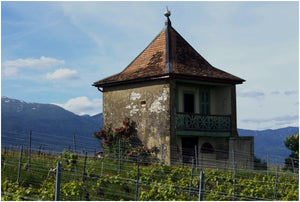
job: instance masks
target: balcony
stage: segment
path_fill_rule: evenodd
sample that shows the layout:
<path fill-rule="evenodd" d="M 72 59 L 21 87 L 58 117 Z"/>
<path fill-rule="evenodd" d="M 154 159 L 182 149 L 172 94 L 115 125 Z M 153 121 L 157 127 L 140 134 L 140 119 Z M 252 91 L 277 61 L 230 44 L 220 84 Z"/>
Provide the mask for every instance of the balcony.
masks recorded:
<path fill-rule="evenodd" d="M 176 124 L 177 130 L 184 130 L 210 132 L 230 132 L 231 126 L 231 119 L 230 115 L 206 115 L 187 113 L 177 113 L 176 118 Z"/>

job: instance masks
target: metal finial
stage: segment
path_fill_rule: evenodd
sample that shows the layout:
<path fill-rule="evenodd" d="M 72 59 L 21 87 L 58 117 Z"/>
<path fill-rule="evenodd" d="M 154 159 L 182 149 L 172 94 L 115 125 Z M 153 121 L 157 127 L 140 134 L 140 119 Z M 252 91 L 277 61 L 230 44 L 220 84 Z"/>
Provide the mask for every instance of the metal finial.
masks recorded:
<path fill-rule="evenodd" d="M 165 8 L 167 9 L 164 13 L 164 15 L 168 18 L 171 14 L 171 13 L 168 9 L 168 7 Z"/>

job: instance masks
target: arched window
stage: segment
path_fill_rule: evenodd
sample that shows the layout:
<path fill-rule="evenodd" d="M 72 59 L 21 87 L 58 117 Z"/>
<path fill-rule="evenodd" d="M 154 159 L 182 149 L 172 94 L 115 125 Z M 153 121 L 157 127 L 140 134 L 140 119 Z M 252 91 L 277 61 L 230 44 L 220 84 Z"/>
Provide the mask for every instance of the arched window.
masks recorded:
<path fill-rule="evenodd" d="M 213 147 L 210 143 L 206 142 L 207 143 L 202 144 L 200 152 L 203 153 L 213 153 L 214 152 L 214 148 Z"/>

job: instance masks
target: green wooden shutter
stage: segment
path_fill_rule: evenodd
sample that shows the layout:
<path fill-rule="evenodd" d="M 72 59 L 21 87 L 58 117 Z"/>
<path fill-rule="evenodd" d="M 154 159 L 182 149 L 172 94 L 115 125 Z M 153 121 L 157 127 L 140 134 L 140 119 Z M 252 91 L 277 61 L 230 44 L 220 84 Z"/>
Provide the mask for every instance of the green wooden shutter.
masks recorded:
<path fill-rule="evenodd" d="M 201 88 L 199 92 L 200 92 L 200 114 L 204 114 L 206 115 L 210 114 L 210 92 L 208 88 Z"/>

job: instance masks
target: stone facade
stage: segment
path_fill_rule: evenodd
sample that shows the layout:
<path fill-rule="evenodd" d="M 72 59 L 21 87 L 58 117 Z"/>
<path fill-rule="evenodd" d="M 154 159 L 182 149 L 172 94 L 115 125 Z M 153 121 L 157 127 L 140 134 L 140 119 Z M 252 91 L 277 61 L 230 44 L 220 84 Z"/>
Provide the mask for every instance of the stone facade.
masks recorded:
<path fill-rule="evenodd" d="M 112 124 L 113 128 L 120 127 L 125 117 L 129 117 L 135 124 L 138 137 L 143 144 L 148 147 L 156 146 L 160 149 L 162 144 L 164 145 L 164 157 L 167 163 L 170 163 L 170 90 L 170 86 L 168 82 L 164 81 L 156 81 L 150 82 L 131 84 L 125 86 L 109 87 L 105 88 L 103 95 L 103 124 Z"/>

